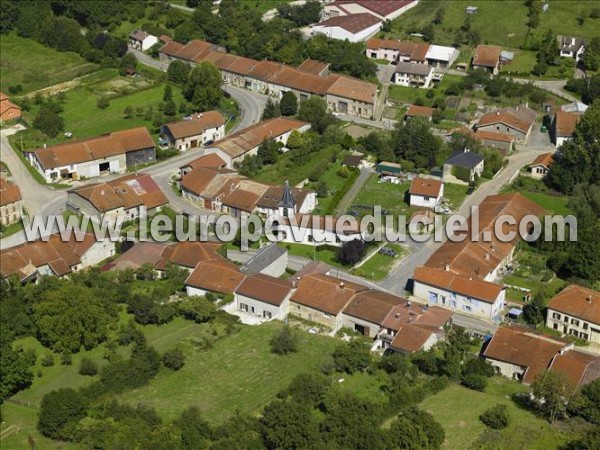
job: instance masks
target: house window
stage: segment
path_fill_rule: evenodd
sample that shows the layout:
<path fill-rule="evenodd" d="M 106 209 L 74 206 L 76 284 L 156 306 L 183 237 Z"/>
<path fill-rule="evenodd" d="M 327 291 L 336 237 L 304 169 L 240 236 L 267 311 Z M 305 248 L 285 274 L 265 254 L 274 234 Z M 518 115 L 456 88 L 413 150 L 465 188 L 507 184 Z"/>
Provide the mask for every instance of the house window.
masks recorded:
<path fill-rule="evenodd" d="M 454 300 L 453 299 L 450 303 L 450 304 L 452 308 L 456 308 L 456 301 Z"/>
<path fill-rule="evenodd" d="M 430 199 L 430 197 L 426 196 L 422 197 L 424 198 L 424 201 L 429 201 Z"/>
<path fill-rule="evenodd" d="M 580 323 L 579 320 L 575 319 L 572 319 L 571 322 L 572 325 L 579 326 Z"/>
<path fill-rule="evenodd" d="M 437 303 L 438 297 L 438 295 L 434 292 L 429 292 L 429 302 L 432 303 Z"/>
<path fill-rule="evenodd" d="M 472 310 L 471 306 L 465 305 L 463 305 L 463 310 L 469 312 L 473 311 Z"/>
<path fill-rule="evenodd" d="M 248 312 L 248 305 L 244 303 L 240 303 L 240 310 L 247 312 Z"/>
<path fill-rule="evenodd" d="M 588 324 L 589 323 L 585 322 L 583 324 L 583 329 L 586 330 L 588 329 Z"/>
<path fill-rule="evenodd" d="M 323 315 L 323 316 L 327 318 L 331 318 L 332 316 L 332 314 L 324 312 Z"/>
<path fill-rule="evenodd" d="M 272 313 L 269 311 L 263 311 L 263 317 L 269 319 L 273 318 L 272 317 Z"/>
<path fill-rule="evenodd" d="M 558 324 L 555 323 L 553 326 L 554 329 L 557 330 L 558 330 Z"/>
<path fill-rule="evenodd" d="M 559 313 L 553 313 L 552 318 L 553 316 L 553 320 L 554 319 L 560 320 L 561 316 Z"/>

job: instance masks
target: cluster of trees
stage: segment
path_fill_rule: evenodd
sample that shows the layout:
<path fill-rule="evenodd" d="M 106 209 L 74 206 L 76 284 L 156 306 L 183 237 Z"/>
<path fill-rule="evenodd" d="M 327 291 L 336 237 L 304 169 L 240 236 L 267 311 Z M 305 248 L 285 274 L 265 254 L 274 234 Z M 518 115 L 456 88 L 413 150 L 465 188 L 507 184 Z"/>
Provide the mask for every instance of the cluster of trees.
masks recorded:
<path fill-rule="evenodd" d="M 187 109 L 190 107 L 196 111 L 205 111 L 218 107 L 223 96 L 221 88 L 222 80 L 219 70 L 212 64 L 204 62 L 191 68 L 191 66 L 181 61 L 173 61 L 169 66 L 167 74 L 168 80 L 181 86 L 184 97 L 189 104 L 181 107 L 181 109 Z"/>
<path fill-rule="evenodd" d="M 585 284 L 600 281 L 600 255 L 597 250 L 600 245 L 600 100 L 596 100 L 585 113 L 576 127 L 573 139 L 563 144 L 555 155 L 551 170 L 545 181 L 552 188 L 570 197 L 568 205 L 571 212 L 577 219 L 577 239 L 574 243 L 566 239 L 563 243 L 555 237 L 552 241 L 538 240 L 531 244 L 548 254 L 548 266 L 565 279 L 571 279 Z"/>
<path fill-rule="evenodd" d="M 298 110 L 298 101 L 296 95 L 290 91 L 285 91 L 280 101 L 274 101 L 270 98 L 268 101 L 263 112 L 262 119 L 265 120 L 282 116 L 293 116 L 297 114 Z"/>
<path fill-rule="evenodd" d="M 193 39 L 203 39 L 222 46 L 232 53 L 257 59 L 268 59 L 292 65 L 298 65 L 308 57 L 331 63 L 333 70 L 364 78 L 373 78 L 376 73 L 376 65 L 365 56 L 362 45 L 330 39 L 324 36 L 317 36 L 305 41 L 296 26 L 317 18 L 320 7 L 319 2 L 309 2 L 304 6 L 295 6 L 283 5 L 280 12 L 281 16 L 266 22 L 262 22 L 261 13 L 244 5 L 245 2 L 227 0 L 220 2 L 218 14 L 212 14 L 212 2 L 200 2 L 191 18 L 183 17 L 181 23 L 175 28 L 174 35 L 175 41 L 186 42 Z"/>
<path fill-rule="evenodd" d="M 124 67 L 135 66 L 135 58 L 128 57 L 125 61 L 121 61 L 127 52 L 127 42 L 103 31 L 108 24 L 117 24 L 122 20 L 138 21 L 144 15 L 145 3 L 132 0 L 122 2 L 113 0 L 101 3 L 95 2 L 61 1 L 56 0 L 25 2 L 8 0 L 2 3 L 0 31 L 4 33 L 14 29 L 21 36 L 33 39 L 60 51 L 71 51 L 79 54 L 91 62 L 99 63 L 107 67 Z M 87 33 L 82 33 L 82 28 L 86 29 Z"/>
<path fill-rule="evenodd" d="M 553 66 L 558 65 L 560 60 L 559 55 L 558 41 L 552 31 L 549 30 L 541 43 L 537 55 L 537 64 L 532 69 L 532 73 L 536 75 L 542 75 L 546 73 L 549 66 Z"/>
<path fill-rule="evenodd" d="M 321 2 L 315 1 L 309 1 L 302 5 L 291 5 L 288 3 L 284 3 L 277 8 L 278 13 L 281 18 L 291 21 L 298 27 L 303 27 L 320 21 L 322 6 Z"/>
<path fill-rule="evenodd" d="M 600 75 L 594 74 L 584 78 L 570 79 L 565 86 L 566 90 L 577 93 L 581 96 L 583 102 L 587 104 L 591 104 L 600 98 Z"/>

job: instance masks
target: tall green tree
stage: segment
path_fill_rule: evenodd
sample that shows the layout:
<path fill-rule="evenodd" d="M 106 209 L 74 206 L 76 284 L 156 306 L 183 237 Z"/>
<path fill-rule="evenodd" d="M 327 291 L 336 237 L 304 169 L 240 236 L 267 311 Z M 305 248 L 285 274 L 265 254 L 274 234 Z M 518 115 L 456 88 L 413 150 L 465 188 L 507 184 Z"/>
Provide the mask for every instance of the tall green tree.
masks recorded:
<path fill-rule="evenodd" d="M 221 88 L 222 80 L 219 70 L 212 63 L 204 62 L 193 68 L 190 74 L 188 82 L 184 90 L 184 96 L 194 107 L 198 111 L 206 111 L 217 107 L 223 95 Z"/>
<path fill-rule="evenodd" d="M 289 91 L 285 91 L 282 96 L 280 103 L 280 108 L 282 116 L 292 116 L 296 114 L 298 110 L 298 101 L 296 96 L 293 92 Z"/>
<path fill-rule="evenodd" d="M 276 102 L 269 98 L 265 106 L 262 116 L 262 120 L 266 120 L 276 118 L 281 116 L 280 103 Z"/>
<path fill-rule="evenodd" d="M 56 111 L 47 105 L 43 105 L 35 116 L 33 123 L 33 127 L 41 131 L 51 138 L 55 137 L 64 130 L 64 120 Z"/>
<path fill-rule="evenodd" d="M 392 147 L 397 158 L 411 161 L 418 168 L 430 168 L 435 166 L 442 155 L 443 148 L 441 139 L 433 134 L 430 129 L 428 122 L 424 119 L 417 117 L 403 123 L 398 123 L 392 133 Z"/>
<path fill-rule="evenodd" d="M 72 440 L 75 435 L 76 423 L 85 416 L 85 408 L 83 400 L 80 394 L 72 388 L 63 388 L 44 395 L 41 402 L 37 427 L 42 434 L 53 439 L 67 440 Z"/>
<path fill-rule="evenodd" d="M 567 377 L 563 373 L 555 371 L 544 371 L 536 377 L 532 385 L 532 391 L 535 397 L 540 400 L 540 409 L 548 419 L 552 422 L 563 416 L 566 410 L 567 401 L 571 394 L 573 388 Z"/>
<path fill-rule="evenodd" d="M 282 401 L 276 400 L 268 405 L 264 410 L 260 420 L 262 427 L 264 440 L 267 448 L 272 449 L 281 449 L 285 448 L 290 449 L 296 448 L 301 449 L 318 449 L 324 447 L 322 437 L 316 417 L 306 403 L 287 400 Z"/>

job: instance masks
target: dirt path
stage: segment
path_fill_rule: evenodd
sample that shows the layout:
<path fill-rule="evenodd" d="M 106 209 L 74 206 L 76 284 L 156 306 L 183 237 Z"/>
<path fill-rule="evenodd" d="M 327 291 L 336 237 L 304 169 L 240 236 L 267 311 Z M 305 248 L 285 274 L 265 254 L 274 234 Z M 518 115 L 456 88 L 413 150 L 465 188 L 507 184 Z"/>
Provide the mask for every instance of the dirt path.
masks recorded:
<path fill-rule="evenodd" d="M 28 93 L 24 97 L 30 98 L 34 97 L 38 93 L 45 95 L 52 95 L 62 91 L 70 90 L 80 86 L 83 79 L 84 79 L 94 73 L 86 74 L 68 81 L 60 83 L 50 86 Z"/>

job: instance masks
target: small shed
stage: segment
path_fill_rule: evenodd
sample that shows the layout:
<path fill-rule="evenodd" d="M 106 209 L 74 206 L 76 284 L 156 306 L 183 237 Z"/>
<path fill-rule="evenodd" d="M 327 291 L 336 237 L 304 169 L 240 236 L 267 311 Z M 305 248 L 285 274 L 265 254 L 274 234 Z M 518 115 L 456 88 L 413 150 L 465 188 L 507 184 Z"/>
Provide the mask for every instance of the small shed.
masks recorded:
<path fill-rule="evenodd" d="M 471 6 L 467 6 L 466 9 L 466 13 L 469 14 L 473 14 L 477 12 L 478 8 L 479 7 Z"/>

